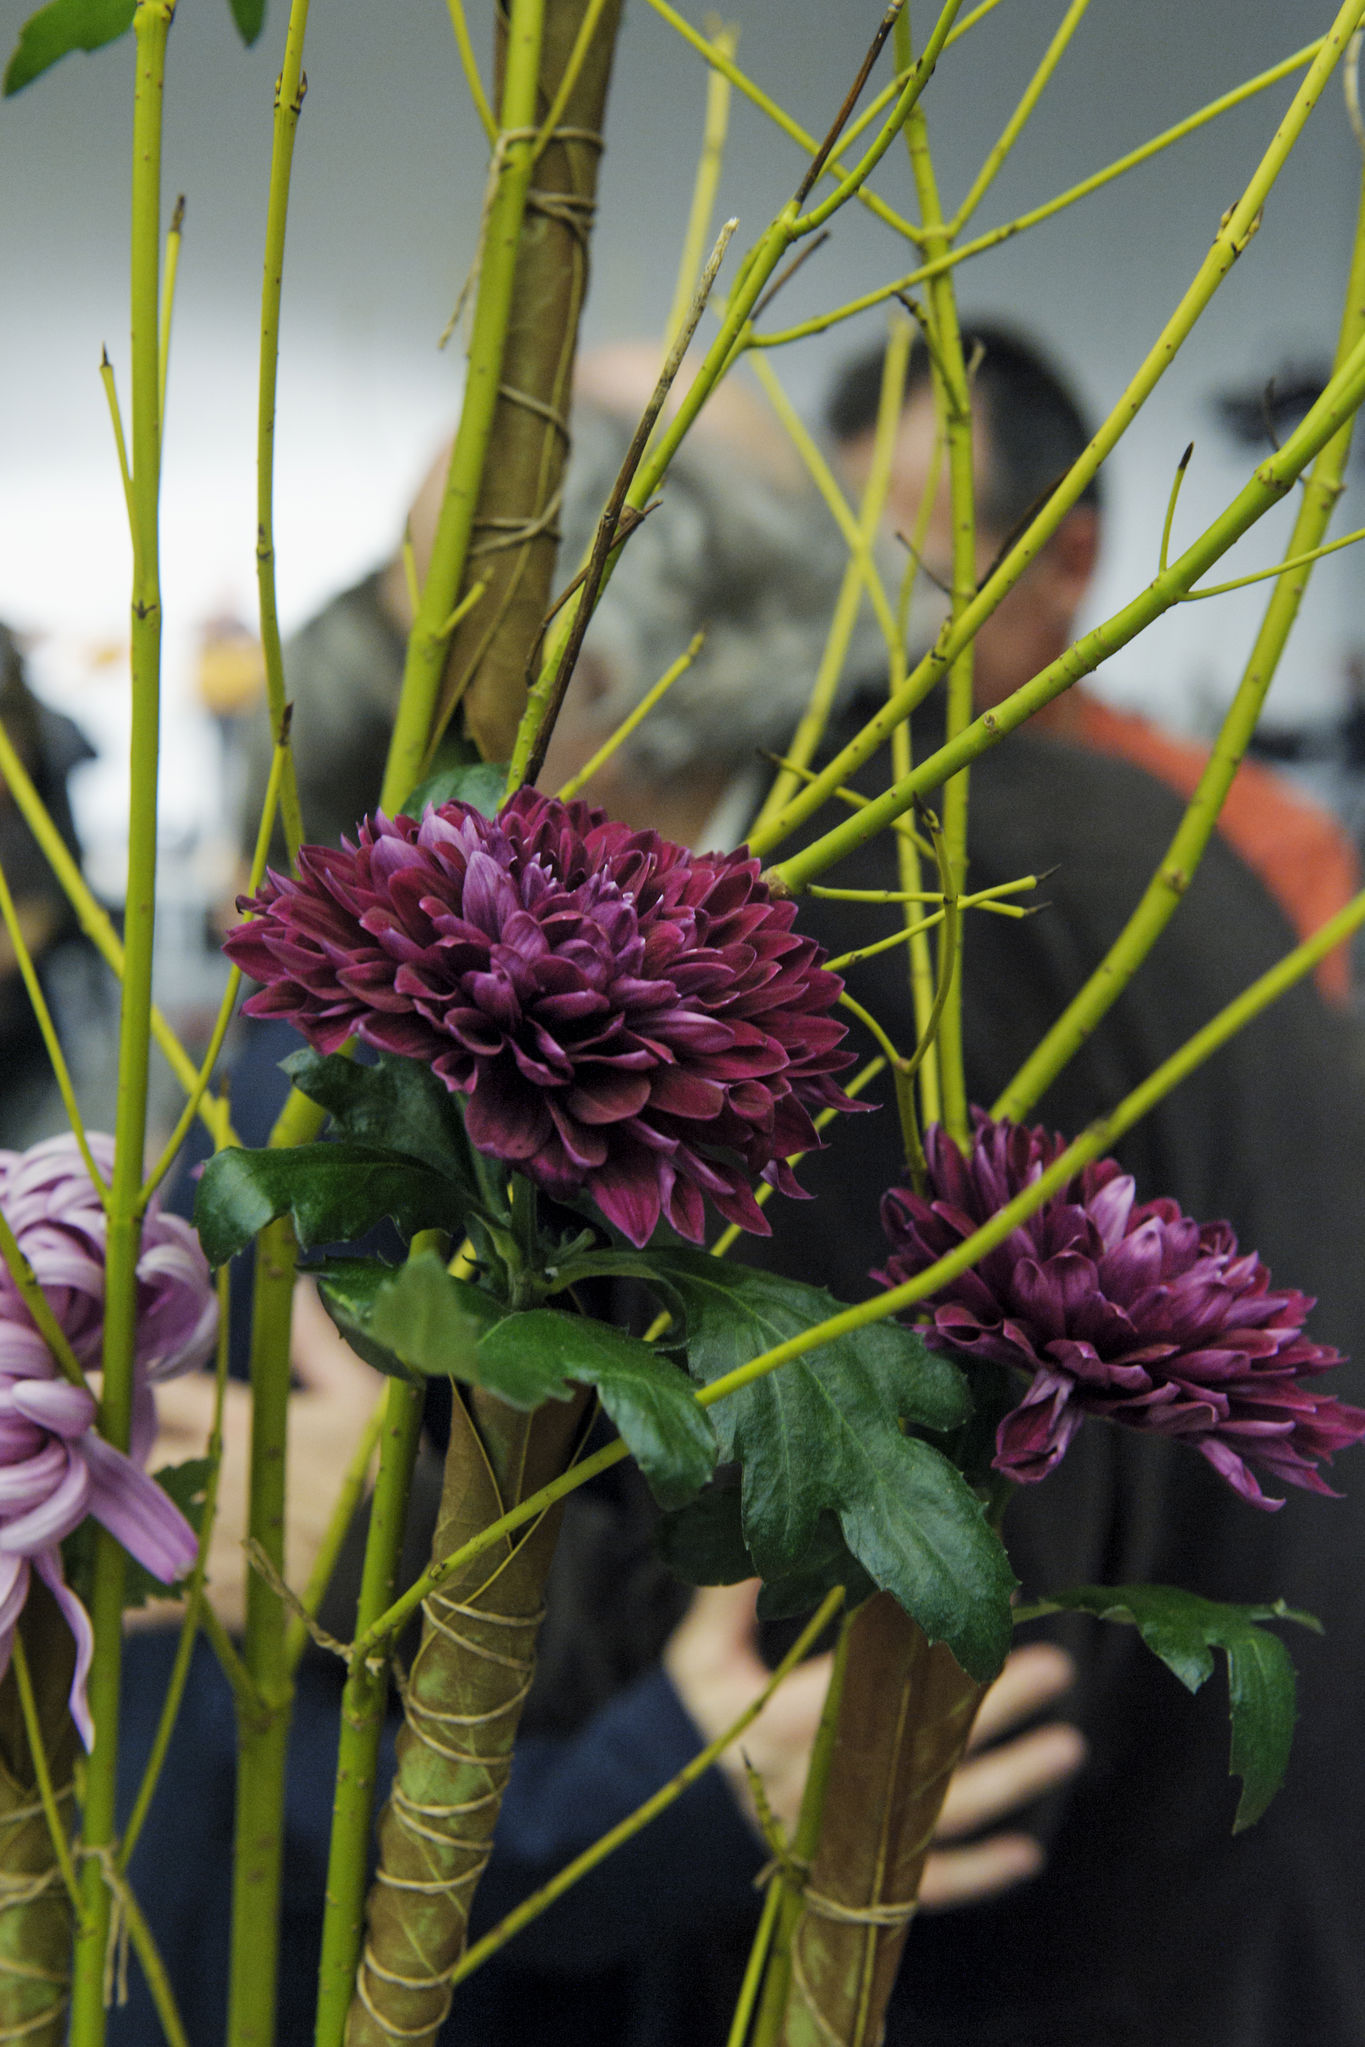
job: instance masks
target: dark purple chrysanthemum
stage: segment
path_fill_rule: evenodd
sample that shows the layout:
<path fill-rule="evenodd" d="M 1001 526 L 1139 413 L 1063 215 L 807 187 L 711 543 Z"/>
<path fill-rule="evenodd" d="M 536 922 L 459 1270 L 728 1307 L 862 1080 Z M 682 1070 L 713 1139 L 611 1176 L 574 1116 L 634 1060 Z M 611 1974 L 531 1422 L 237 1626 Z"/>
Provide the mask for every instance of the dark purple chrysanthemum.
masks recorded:
<path fill-rule="evenodd" d="M 1302 1382 L 1343 1361 L 1337 1351 L 1305 1338 L 1302 1326 L 1313 1301 L 1296 1291 L 1272 1291 L 1268 1271 L 1254 1253 L 1241 1253 L 1227 1223 L 1196 1224 L 1166 1198 L 1135 1206 L 1134 1183 L 1112 1159 L 1091 1164 L 978 1264 L 929 1297 L 928 1342 L 1033 1374 L 1025 1400 L 1000 1423 L 994 1466 L 1020 1482 L 1040 1480 L 1057 1464 L 1085 1413 L 1187 1439 L 1246 1500 L 1269 1509 L 1284 1503 L 1265 1497 L 1248 1465 L 1260 1465 L 1280 1482 L 1330 1494 L 1316 1463 L 1365 1436 L 1365 1411 L 1312 1391 Z M 930 1198 L 900 1187 L 885 1195 L 881 1218 L 893 1251 L 877 1280 L 890 1286 L 909 1279 L 953 1249 L 1036 1178 L 1064 1149 L 1063 1138 L 980 1115 L 968 1156 L 937 1126 L 926 1135 Z"/>
<path fill-rule="evenodd" d="M 705 1196 L 742 1228 L 768 1233 L 749 1183 L 761 1174 L 789 1193 L 800 1192 L 785 1160 L 818 1144 L 811 1113 L 822 1106 L 850 1106 L 831 1076 L 848 1063 L 843 1027 L 828 1014 L 842 987 L 814 943 L 793 933 L 794 904 L 773 900 L 747 855 L 694 855 L 650 832 L 635 832 L 578 802 L 568 804 L 522 789 L 492 821 L 458 801 L 412 818 L 364 820 L 355 846 L 302 849 L 297 880 L 271 874 L 258 897 L 238 901 L 255 918 L 227 939 L 228 955 L 265 988 L 245 1005 L 250 1015 L 288 1018 L 318 1049 L 333 1051 L 349 1037 L 428 1063 L 450 1089 L 467 1095 L 467 1129 L 475 1146 L 517 1167 L 554 1196 L 583 1188 L 634 1244 L 644 1245 L 662 1214 L 688 1240 L 702 1239 Z"/>

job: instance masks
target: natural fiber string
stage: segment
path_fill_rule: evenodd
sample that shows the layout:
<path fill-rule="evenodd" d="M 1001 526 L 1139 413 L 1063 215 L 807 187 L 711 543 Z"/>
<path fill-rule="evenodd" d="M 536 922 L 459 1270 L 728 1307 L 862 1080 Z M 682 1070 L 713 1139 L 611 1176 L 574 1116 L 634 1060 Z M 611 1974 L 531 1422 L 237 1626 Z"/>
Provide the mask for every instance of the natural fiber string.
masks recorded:
<path fill-rule="evenodd" d="M 534 1635 L 543 1618 L 543 1608 L 529 1615 L 507 1615 L 471 1606 L 434 1591 L 422 1606 L 430 1633 L 421 1644 L 407 1687 L 406 1720 L 412 1736 L 431 1753 L 486 1777 L 486 1788 L 465 1800 L 430 1805 L 414 1799 L 395 1782 L 388 1805 L 395 1822 L 420 1855 L 428 1853 L 424 1843 L 444 1855 L 465 1856 L 469 1863 L 458 1877 L 447 1874 L 427 1878 L 397 1877 L 381 1865 L 375 1880 L 387 1889 L 426 1895 L 445 1894 L 463 1910 L 459 1893 L 478 1880 L 491 1852 L 491 1839 L 463 1837 L 451 1824 L 500 1801 L 510 1769 L 511 1757 L 486 1755 L 439 1738 L 444 1730 L 483 1728 L 518 1713 L 531 1686 L 534 1656 L 503 1653 L 452 1624 L 455 1618 L 485 1629 L 514 1629 Z M 448 1970 L 424 1970 L 420 1975 L 395 1970 L 380 1962 L 367 1938 L 356 1985 L 358 1997 L 377 2026 L 394 2040 L 426 2038 L 443 2024 L 454 1998 Z M 437 1637 L 472 1656 L 522 1676 L 516 1692 L 483 1713 L 467 1714 L 426 1705 L 412 1694 L 423 1653 Z M 367 1978 L 422 1995 L 444 1989 L 439 2017 L 407 2029 L 377 2009 Z"/>

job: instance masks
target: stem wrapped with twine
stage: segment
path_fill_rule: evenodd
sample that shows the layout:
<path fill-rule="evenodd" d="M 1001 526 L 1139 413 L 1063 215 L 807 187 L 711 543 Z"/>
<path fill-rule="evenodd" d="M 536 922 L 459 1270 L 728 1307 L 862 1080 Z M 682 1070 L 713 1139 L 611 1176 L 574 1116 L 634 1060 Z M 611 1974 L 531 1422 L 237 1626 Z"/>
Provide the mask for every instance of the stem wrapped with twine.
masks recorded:
<path fill-rule="evenodd" d="M 490 1850 L 521 1712 L 533 1674 L 544 1587 L 561 1515 L 557 1507 L 537 1520 L 519 1542 L 508 1537 L 430 1594 L 423 1606 L 423 1636 L 407 1682 L 393 1791 L 380 1825 L 380 1863 L 368 1902 L 366 1938 L 347 2028 L 347 2047 L 377 2047 L 396 2041 L 418 2047 L 433 2040 L 450 2006 L 450 1978 L 463 1950 L 470 1906 Z M 443 1558 L 563 1468 L 581 1424 L 585 1397 L 522 1414 L 476 1390 L 466 1404 L 456 1398 L 433 1554 Z"/>
<path fill-rule="evenodd" d="M 24 2041 L 26 2047 L 58 2047 L 65 2038 L 70 1987 L 74 1914 L 69 1887 L 58 1858 L 13 1667 L 0 1688 L 0 2042 Z M 72 1772 L 77 1740 L 66 1702 L 74 1658 L 69 1630 L 46 1588 L 34 1578 L 19 1626 L 33 1685 L 29 1706 L 46 1736 L 48 1786 L 58 1824 L 69 1827 L 72 1816 Z"/>
<path fill-rule="evenodd" d="M 776 1957 L 756 2035 L 765 2047 L 876 2047 L 941 1806 L 985 1688 L 967 1676 L 943 1644 L 931 1644 L 917 1624 L 884 1592 L 870 1599 L 850 1623 L 834 1743 L 824 1790 L 821 1838 L 808 1872 L 798 1872 L 799 1904 L 784 1952 Z"/>
<path fill-rule="evenodd" d="M 525 703 L 526 678 L 548 603 L 558 541 L 558 509 L 569 438 L 567 418 L 577 332 L 587 286 L 589 241 L 602 143 L 600 133 L 621 6 L 621 0 L 561 0 L 544 11 L 538 118 L 556 117 L 532 172 L 517 244 L 515 274 L 491 431 L 498 458 L 483 470 L 462 591 L 483 582 L 486 593 L 451 639 L 436 729 L 441 729 L 456 703 L 463 703 L 465 727 L 486 758 L 506 759 Z M 581 28 L 592 32 L 567 98 L 557 110 Z"/>

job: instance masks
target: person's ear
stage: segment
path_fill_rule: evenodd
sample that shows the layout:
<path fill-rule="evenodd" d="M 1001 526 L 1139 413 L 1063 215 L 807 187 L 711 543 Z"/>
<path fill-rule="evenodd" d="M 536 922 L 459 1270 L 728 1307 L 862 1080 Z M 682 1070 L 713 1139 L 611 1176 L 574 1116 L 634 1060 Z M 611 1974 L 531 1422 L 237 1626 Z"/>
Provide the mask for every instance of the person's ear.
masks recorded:
<path fill-rule="evenodd" d="M 1072 510 L 1065 518 L 1039 560 L 1039 567 L 1045 569 L 1049 585 L 1049 595 L 1059 617 L 1066 617 L 1067 628 L 1082 604 L 1094 576 L 1099 550 L 1099 518 L 1093 506 L 1081 505 Z"/>

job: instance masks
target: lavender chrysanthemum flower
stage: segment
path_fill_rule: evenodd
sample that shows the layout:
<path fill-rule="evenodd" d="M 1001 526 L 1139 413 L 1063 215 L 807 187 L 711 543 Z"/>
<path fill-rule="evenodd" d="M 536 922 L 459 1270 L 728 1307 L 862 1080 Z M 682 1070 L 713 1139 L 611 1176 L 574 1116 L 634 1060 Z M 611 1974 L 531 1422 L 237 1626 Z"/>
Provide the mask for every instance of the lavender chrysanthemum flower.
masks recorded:
<path fill-rule="evenodd" d="M 67 1132 L 19 1153 L 0 1151 L 0 1205 L 80 1364 L 98 1367 L 103 1336 L 104 1282 L 107 1218 L 74 1138 Z M 135 1355 L 140 1380 L 160 1380 L 203 1365 L 212 1353 L 219 1316 L 209 1268 L 189 1223 L 162 1212 L 154 1196 L 145 1215 L 137 1274 L 137 1321 Z M 0 1266 L 0 1371 L 25 1374 L 50 1370 L 50 1359 L 7 1270 Z M 113 1171 L 113 1138 L 92 1132 L 87 1139 L 96 1165 L 106 1177 Z"/>
<path fill-rule="evenodd" d="M 88 1515 L 93 1515 L 161 1582 L 170 1583 L 190 1569 L 198 1545 L 192 1529 L 162 1489 L 140 1468 L 156 1430 L 150 1381 L 204 1362 L 216 1334 L 217 1306 L 206 1261 L 188 1225 L 150 1205 L 139 1260 L 132 1455 L 117 1451 L 95 1434 L 96 1401 L 91 1393 L 62 1379 L 7 1269 L 0 1268 L 0 1676 L 7 1668 L 13 1636 L 35 1570 L 53 1592 L 77 1643 L 70 1709 L 87 1748 L 94 1735 L 85 1693 L 93 1639 L 87 1614 L 63 1577 L 60 1543 Z M 19 1154 L 0 1151 L 0 1204 L 79 1362 L 98 1366 L 103 1329 L 106 1216 L 74 1139 L 66 1134 Z M 112 1167 L 113 1140 L 92 1134 L 91 1153 L 102 1170 Z"/>
<path fill-rule="evenodd" d="M 1058 1463 L 1085 1412 L 1188 1440 L 1243 1497 L 1266 1509 L 1284 1504 L 1263 1494 L 1249 1465 L 1258 1464 L 1280 1482 L 1330 1495 L 1316 1462 L 1365 1436 L 1365 1411 L 1309 1389 L 1303 1382 L 1343 1361 L 1337 1351 L 1306 1338 L 1302 1325 L 1314 1301 L 1298 1292 L 1272 1290 L 1269 1273 L 1254 1253 L 1242 1253 L 1226 1222 L 1198 1225 L 1167 1198 L 1135 1206 L 1135 1184 L 1112 1159 L 1091 1164 L 974 1267 L 929 1296 L 927 1342 L 1031 1373 L 1026 1398 L 1000 1423 L 994 1466 L 1020 1482 L 1040 1480 Z M 949 1252 L 1036 1179 L 1065 1147 L 1061 1137 L 979 1115 L 968 1155 L 938 1126 L 927 1132 L 929 1198 L 900 1187 L 884 1196 L 882 1218 L 892 1252 L 876 1279 L 890 1286 L 909 1279 Z"/>
<path fill-rule="evenodd" d="M 646 1243 L 662 1213 L 686 1239 L 702 1239 L 705 1195 L 726 1218 L 760 1234 L 769 1230 L 749 1184 L 758 1175 L 799 1194 L 786 1159 L 819 1144 L 811 1113 L 822 1106 L 852 1106 L 831 1077 L 848 1063 L 843 1027 L 828 1014 L 843 986 L 814 942 L 792 932 L 795 905 L 773 900 L 748 855 L 694 855 L 648 831 L 635 833 L 586 806 L 519 791 L 492 821 L 459 801 L 428 811 L 423 819 L 365 819 L 353 847 L 301 849 L 296 880 L 271 874 L 258 897 L 238 901 L 256 919 L 232 933 L 224 949 L 264 989 L 245 1005 L 250 1015 L 288 1018 L 317 1049 L 332 1051 L 353 1035 L 380 1049 L 422 1060 L 467 1101 L 467 1130 L 476 1147 L 517 1167 L 553 1196 L 583 1189 L 636 1246 Z"/>

